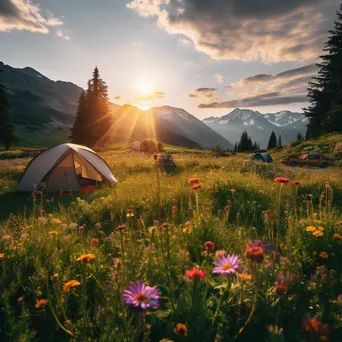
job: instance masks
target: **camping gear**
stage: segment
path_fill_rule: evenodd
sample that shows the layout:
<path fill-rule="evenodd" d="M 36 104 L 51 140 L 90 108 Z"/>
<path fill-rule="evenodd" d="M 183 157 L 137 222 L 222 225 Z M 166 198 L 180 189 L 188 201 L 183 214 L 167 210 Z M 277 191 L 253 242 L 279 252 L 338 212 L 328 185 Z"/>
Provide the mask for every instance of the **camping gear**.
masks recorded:
<path fill-rule="evenodd" d="M 101 157 L 88 147 L 69 143 L 65 143 L 44 151 L 36 157 L 29 163 L 17 188 L 17 191 L 35 191 L 43 189 L 49 192 L 61 193 L 72 192 L 81 192 L 85 188 L 96 188 L 102 184 L 112 185 L 118 183 L 113 175 L 107 163 Z"/>
<path fill-rule="evenodd" d="M 157 153 L 157 165 L 166 168 L 176 168 L 176 164 L 173 159 L 173 156 L 170 154 L 159 153 L 158 155 Z"/>

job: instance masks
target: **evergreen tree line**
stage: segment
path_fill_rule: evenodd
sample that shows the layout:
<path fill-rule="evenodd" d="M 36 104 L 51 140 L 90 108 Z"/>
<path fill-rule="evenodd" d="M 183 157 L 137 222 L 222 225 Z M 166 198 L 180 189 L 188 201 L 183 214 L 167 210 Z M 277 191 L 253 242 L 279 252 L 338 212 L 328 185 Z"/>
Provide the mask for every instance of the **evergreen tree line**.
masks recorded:
<path fill-rule="evenodd" d="M 258 144 L 255 140 L 254 144 L 251 139 L 251 138 L 245 130 L 242 134 L 239 142 L 235 142 L 234 149 L 233 151 L 236 152 L 250 152 L 255 151 L 260 149 L 259 142 Z"/>
<path fill-rule="evenodd" d="M 323 134 L 342 131 L 342 12 L 342 3 L 340 9 L 337 13 L 337 19 L 333 29 L 329 31 L 329 36 L 324 48 L 324 53 L 321 57 L 321 62 L 316 64 L 319 69 L 318 76 L 314 78 L 309 84 L 308 95 L 310 105 L 303 110 L 309 121 L 307 133 L 307 138 L 317 137 Z"/>
<path fill-rule="evenodd" d="M 108 140 L 111 127 L 112 127 L 112 116 L 111 116 L 108 104 L 108 92 L 106 84 L 100 77 L 98 68 L 96 67 L 93 72 L 92 77 L 88 82 L 88 86 L 87 90 L 82 92 L 79 98 L 75 121 L 71 133 L 70 137 L 73 143 L 75 143 L 93 147 L 97 145 L 103 145 Z"/>
<path fill-rule="evenodd" d="M 3 70 L 0 69 L 0 143 L 4 146 L 6 150 L 9 150 L 12 143 L 14 139 L 13 133 L 15 126 L 11 122 L 10 114 L 11 110 L 11 105 L 7 93 L 6 89 L 3 83 Z"/>

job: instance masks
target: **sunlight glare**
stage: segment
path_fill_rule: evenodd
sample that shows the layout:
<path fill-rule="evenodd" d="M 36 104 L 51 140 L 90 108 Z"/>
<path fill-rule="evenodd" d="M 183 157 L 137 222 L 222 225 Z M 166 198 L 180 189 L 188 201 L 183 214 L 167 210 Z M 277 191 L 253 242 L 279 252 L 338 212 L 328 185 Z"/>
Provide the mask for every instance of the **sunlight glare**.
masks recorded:
<path fill-rule="evenodd" d="M 136 83 L 136 89 L 141 96 L 147 96 L 152 95 L 152 94 L 155 90 L 155 88 L 152 81 L 147 79 L 143 79 Z"/>

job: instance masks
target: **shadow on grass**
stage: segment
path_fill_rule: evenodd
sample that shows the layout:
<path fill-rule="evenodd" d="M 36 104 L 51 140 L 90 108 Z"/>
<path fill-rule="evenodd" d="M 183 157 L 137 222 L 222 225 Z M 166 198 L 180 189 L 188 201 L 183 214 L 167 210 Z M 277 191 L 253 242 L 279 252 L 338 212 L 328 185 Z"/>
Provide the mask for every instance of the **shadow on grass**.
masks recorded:
<path fill-rule="evenodd" d="M 26 206 L 26 209 L 32 208 L 33 204 L 32 193 L 8 192 L 0 195 L 0 221 L 8 218 L 9 214 L 19 214 L 17 213 L 23 214 Z"/>

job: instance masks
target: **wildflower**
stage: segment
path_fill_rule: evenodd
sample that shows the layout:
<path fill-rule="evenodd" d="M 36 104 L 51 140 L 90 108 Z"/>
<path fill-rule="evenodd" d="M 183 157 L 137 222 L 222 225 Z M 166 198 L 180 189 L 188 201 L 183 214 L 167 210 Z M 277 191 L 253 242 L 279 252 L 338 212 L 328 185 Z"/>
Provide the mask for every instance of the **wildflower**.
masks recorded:
<path fill-rule="evenodd" d="M 66 292 L 70 292 L 70 289 L 74 287 L 79 286 L 81 283 L 79 281 L 75 280 L 72 280 L 68 282 L 64 285 L 64 291 Z"/>
<path fill-rule="evenodd" d="M 35 197 L 36 196 L 39 196 L 43 193 L 41 191 L 37 190 L 35 191 L 34 192 Z"/>
<path fill-rule="evenodd" d="M 57 231 L 51 231 L 48 233 L 50 236 L 54 236 L 58 235 L 58 232 Z"/>
<path fill-rule="evenodd" d="M 242 274 L 237 274 L 239 279 L 243 281 L 248 281 L 252 280 L 252 276 L 250 274 L 244 273 L 240 273 Z"/>
<path fill-rule="evenodd" d="M 322 252 L 318 255 L 322 258 L 328 258 L 328 253 L 323 251 L 324 252 Z"/>
<path fill-rule="evenodd" d="M 0 259 L 4 258 L 4 253 L 0 253 Z"/>
<path fill-rule="evenodd" d="M 217 257 L 221 257 L 226 255 L 228 253 L 224 250 L 218 250 L 215 252 L 215 256 Z"/>
<path fill-rule="evenodd" d="M 78 224 L 73 222 L 69 224 L 69 228 L 74 229 L 76 229 L 78 225 L 76 225 Z"/>
<path fill-rule="evenodd" d="M 148 228 L 149 233 L 151 234 L 155 231 L 156 227 L 154 226 L 152 226 Z"/>
<path fill-rule="evenodd" d="M 287 293 L 287 286 L 283 284 L 279 284 L 275 286 L 275 293 L 280 296 L 281 295 L 283 295 Z"/>
<path fill-rule="evenodd" d="M 96 228 L 101 228 L 101 223 L 99 222 L 98 221 L 95 225 Z"/>
<path fill-rule="evenodd" d="M 47 222 L 47 218 L 43 216 L 39 216 L 41 217 L 38 217 L 38 221 L 43 224 L 45 224 Z"/>
<path fill-rule="evenodd" d="M 202 279 L 200 278 L 204 278 L 206 276 L 206 272 L 195 267 L 194 267 L 190 270 L 186 270 L 185 275 L 186 277 L 191 278 L 191 279 L 196 277 Z"/>
<path fill-rule="evenodd" d="M 160 295 L 159 290 L 157 286 L 152 287 L 148 286 L 141 282 L 131 283 L 128 289 L 124 290 L 123 299 L 124 303 L 134 309 L 145 311 L 151 308 L 159 308 L 159 301 Z"/>
<path fill-rule="evenodd" d="M 59 226 L 63 229 L 65 229 L 69 226 L 66 224 L 62 224 Z"/>
<path fill-rule="evenodd" d="M 264 251 L 262 247 L 248 247 L 246 251 L 246 257 L 249 259 L 253 262 L 260 263 L 262 263 L 264 259 Z"/>
<path fill-rule="evenodd" d="M 188 180 L 188 184 L 195 184 L 199 183 L 200 179 L 198 178 L 191 178 Z"/>
<path fill-rule="evenodd" d="M 39 299 L 41 300 L 37 300 L 37 302 L 35 306 L 37 308 L 44 307 L 46 305 L 48 301 L 45 299 Z"/>
<path fill-rule="evenodd" d="M 320 231 L 324 231 L 326 229 L 321 226 L 319 226 L 318 229 Z"/>
<path fill-rule="evenodd" d="M 301 183 L 299 181 L 295 181 L 294 180 L 293 185 L 299 185 Z"/>
<path fill-rule="evenodd" d="M 316 231 L 316 228 L 313 226 L 307 226 L 306 229 L 307 232 L 312 232 Z"/>
<path fill-rule="evenodd" d="M 289 183 L 290 180 L 288 179 L 290 178 L 278 177 L 274 179 L 276 182 L 281 183 L 285 183 L 285 184 Z"/>
<path fill-rule="evenodd" d="M 95 238 L 94 237 L 91 241 L 91 245 L 95 245 L 99 243 L 99 239 Z"/>
<path fill-rule="evenodd" d="M 197 184 L 193 186 L 192 189 L 193 190 L 195 191 L 201 189 L 202 188 L 202 184 Z"/>
<path fill-rule="evenodd" d="M 323 323 L 316 319 L 308 319 L 303 321 L 302 325 L 302 329 L 304 333 L 305 337 L 306 337 L 310 340 L 324 341 L 328 341 L 329 339 L 329 328 L 327 324 L 321 324 Z"/>
<path fill-rule="evenodd" d="M 213 271 L 214 274 L 224 275 L 229 274 L 234 274 L 239 267 L 240 261 L 237 255 L 234 254 L 230 255 L 230 254 L 222 257 L 213 263 L 215 267 Z"/>
<path fill-rule="evenodd" d="M 95 259 L 95 255 L 93 254 L 85 254 L 83 255 L 81 255 L 78 259 L 77 257 L 76 261 L 89 261 Z"/>
<path fill-rule="evenodd" d="M 57 219 L 58 218 L 54 218 L 50 221 L 53 223 L 57 224 L 61 224 L 61 220 Z"/>
<path fill-rule="evenodd" d="M 215 249 L 215 244 L 211 241 L 206 241 L 204 245 L 207 251 L 211 251 Z"/>
<path fill-rule="evenodd" d="M 182 337 L 186 337 L 188 334 L 187 326 L 185 324 L 179 323 L 178 323 L 174 329 L 174 334 L 175 332 L 176 336 Z"/>
<path fill-rule="evenodd" d="M 178 203 L 178 201 L 175 197 L 173 200 L 174 203 Z"/>
<path fill-rule="evenodd" d="M 170 227 L 170 224 L 166 222 L 165 222 L 163 223 L 162 223 L 160 227 L 165 229 Z"/>
<path fill-rule="evenodd" d="M 342 239 L 342 235 L 341 235 L 337 233 L 336 232 L 333 236 L 333 238 L 338 239 Z"/>
<path fill-rule="evenodd" d="M 273 335 L 281 335 L 282 337 L 283 332 L 283 328 L 279 328 L 278 326 L 271 325 L 267 327 L 270 334 Z"/>
<path fill-rule="evenodd" d="M 120 225 L 115 229 L 118 231 L 122 231 L 126 229 L 126 224 L 122 224 Z"/>
<path fill-rule="evenodd" d="M 316 237 L 319 237 L 324 235 L 322 231 L 317 230 L 313 232 L 312 235 Z"/>

